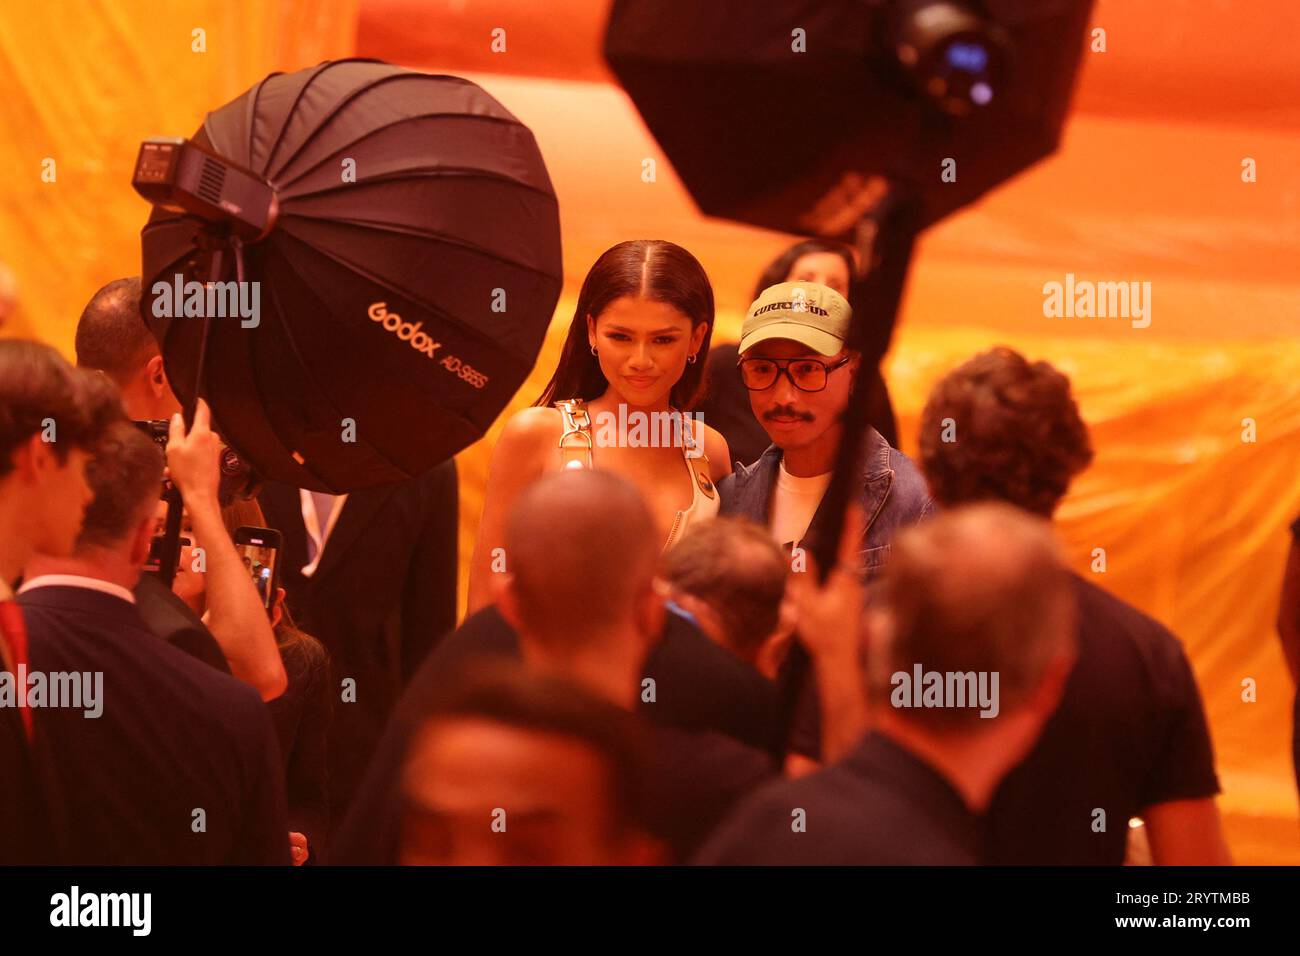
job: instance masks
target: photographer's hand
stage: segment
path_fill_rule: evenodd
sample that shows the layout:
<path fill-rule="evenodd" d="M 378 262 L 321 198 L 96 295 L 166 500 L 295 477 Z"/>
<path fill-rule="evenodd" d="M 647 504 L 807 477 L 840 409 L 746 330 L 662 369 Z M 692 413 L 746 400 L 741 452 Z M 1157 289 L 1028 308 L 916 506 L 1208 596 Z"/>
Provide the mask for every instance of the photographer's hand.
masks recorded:
<path fill-rule="evenodd" d="M 180 493 L 190 518 L 196 545 L 204 550 L 207 612 L 204 621 L 221 647 L 234 676 L 257 689 L 265 701 L 281 696 L 287 686 L 287 677 L 266 608 L 222 520 L 218 494 L 221 441 L 211 429 L 209 407 L 200 398 L 191 428 L 187 432 L 179 414 L 172 417 L 167 454 L 168 470 Z"/>
<path fill-rule="evenodd" d="M 168 471 L 192 514 L 197 506 L 209 504 L 218 507 L 219 468 L 221 440 L 210 428 L 210 411 L 205 401 L 199 399 L 193 423 L 187 434 L 180 413 L 173 415 L 170 423 L 167 450 Z"/>

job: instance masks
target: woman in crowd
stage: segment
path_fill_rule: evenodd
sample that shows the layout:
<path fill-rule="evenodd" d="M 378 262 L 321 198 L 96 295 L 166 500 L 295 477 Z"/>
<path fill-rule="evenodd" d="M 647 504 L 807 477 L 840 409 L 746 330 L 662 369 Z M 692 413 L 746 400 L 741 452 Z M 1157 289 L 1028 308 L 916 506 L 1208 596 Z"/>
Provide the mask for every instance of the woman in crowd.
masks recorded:
<path fill-rule="evenodd" d="M 490 586 L 492 572 L 509 566 L 501 562 L 506 514 L 519 492 L 544 472 L 570 467 L 598 467 L 617 472 L 635 483 L 651 506 L 665 549 L 681 536 L 688 525 L 716 514 L 720 503 L 715 483 L 731 471 L 727 447 L 720 433 L 688 415 L 701 384 L 714 320 L 714 296 L 704 268 L 686 249 L 664 240 L 635 240 L 617 244 L 599 257 L 584 281 L 558 367 L 537 403 L 509 419 L 492 454 L 482 519 L 470 569 L 468 608 L 470 614 L 494 601 Z"/>
<path fill-rule="evenodd" d="M 296 866 L 321 855 L 329 828 L 327 743 L 332 704 L 328 654 L 322 644 L 315 638 L 298 629 L 285 602 L 285 589 L 278 587 L 278 577 L 272 579 L 275 599 L 269 614 L 289 684 L 283 694 L 267 703 L 276 730 L 285 767 L 292 860 Z M 256 500 L 237 500 L 221 512 L 228 531 L 232 534 L 241 526 L 263 527 L 266 521 Z"/>

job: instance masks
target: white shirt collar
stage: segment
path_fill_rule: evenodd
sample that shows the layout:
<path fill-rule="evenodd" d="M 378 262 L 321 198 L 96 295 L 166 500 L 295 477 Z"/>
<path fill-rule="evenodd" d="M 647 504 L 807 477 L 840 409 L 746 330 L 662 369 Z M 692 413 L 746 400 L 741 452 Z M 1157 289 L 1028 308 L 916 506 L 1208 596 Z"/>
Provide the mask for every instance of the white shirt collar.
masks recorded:
<path fill-rule="evenodd" d="M 782 487 L 789 488 L 804 493 L 810 493 L 818 491 L 824 491 L 829 485 L 833 472 L 829 471 L 818 475 L 810 476 L 795 476 L 786 471 L 783 460 L 779 463 L 778 482 Z"/>
<path fill-rule="evenodd" d="M 349 494 L 334 496 L 335 500 L 325 527 L 321 528 L 317 514 L 315 501 L 308 489 L 300 489 L 300 502 L 305 532 L 316 547 L 315 557 L 299 572 L 305 577 L 311 577 L 317 569 L 325 548 L 347 500 Z"/>
<path fill-rule="evenodd" d="M 119 598 L 132 604 L 136 604 L 134 595 L 131 591 L 119 585 L 99 579 L 69 574 L 47 574 L 25 581 L 19 589 L 18 593 L 25 593 L 36 588 L 61 586 L 66 587 L 74 587 L 102 592 Z"/>

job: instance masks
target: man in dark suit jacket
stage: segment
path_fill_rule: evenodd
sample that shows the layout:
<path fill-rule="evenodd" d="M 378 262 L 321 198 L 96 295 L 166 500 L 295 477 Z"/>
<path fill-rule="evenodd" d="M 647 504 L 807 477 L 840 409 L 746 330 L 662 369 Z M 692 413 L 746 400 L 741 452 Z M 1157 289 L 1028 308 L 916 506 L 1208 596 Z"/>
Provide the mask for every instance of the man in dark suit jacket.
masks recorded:
<path fill-rule="evenodd" d="M 341 499 L 309 493 L 285 484 L 268 483 L 259 498 L 266 522 L 282 533 L 281 580 L 289 607 L 301 628 L 321 641 L 331 655 L 335 709 L 330 735 L 330 799 L 334 820 L 341 821 L 402 688 L 437 640 L 455 627 L 458 562 L 458 487 L 455 461 L 449 460 L 416 479 L 354 492 Z"/>
<path fill-rule="evenodd" d="M 50 838 L 46 862 L 65 864 L 288 864 L 289 856 L 283 768 L 269 715 L 256 690 L 171 647 L 148 629 L 136 608 L 133 591 L 150 548 L 155 523 L 154 508 L 162 470 L 162 456 L 148 437 L 125 422 L 115 425 L 87 472 L 94 495 L 71 557 L 37 556 L 30 560 L 18 599 L 26 625 L 31 673 L 48 675 L 72 675 L 64 689 L 78 689 L 80 698 L 36 709 L 33 760 Z M 211 460 L 215 492 L 216 459 Z"/>
<path fill-rule="evenodd" d="M 101 591 L 102 579 L 70 575 L 42 575 L 29 579 L 18 595 L 28 629 L 31 667 L 41 673 L 102 674 L 101 714 L 65 707 L 39 710 L 34 750 L 52 841 L 47 863 L 92 865 L 289 864 L 288 828 L 282 765 L 269 715 L 256 690 L 168 646 L 147 630 L 126 594 Z"/>

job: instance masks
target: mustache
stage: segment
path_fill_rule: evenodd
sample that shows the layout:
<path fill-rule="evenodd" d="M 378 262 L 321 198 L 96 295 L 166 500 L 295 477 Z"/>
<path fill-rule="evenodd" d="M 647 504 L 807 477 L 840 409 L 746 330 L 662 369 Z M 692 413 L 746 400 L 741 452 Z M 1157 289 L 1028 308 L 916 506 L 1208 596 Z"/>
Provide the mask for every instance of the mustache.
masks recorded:
<path fill-rule="evenodd" d="M 812 421 L 814 417 L 811 413 L 799 410 L 791 405 L 784 406 L 775 406 L 764 413 L 763 417 L 766 421 L 777 417 L 796 418 L 803 421 Z"/>

